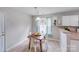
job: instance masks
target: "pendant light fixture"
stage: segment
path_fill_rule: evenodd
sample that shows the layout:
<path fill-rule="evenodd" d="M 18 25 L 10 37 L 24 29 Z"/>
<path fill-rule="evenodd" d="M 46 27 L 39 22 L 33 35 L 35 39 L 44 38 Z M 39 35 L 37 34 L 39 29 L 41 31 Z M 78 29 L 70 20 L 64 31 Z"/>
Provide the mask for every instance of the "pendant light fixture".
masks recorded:
<path fill-rule="evenodd" d="M 34 7 L 35 10 L 37 15 L 39 15 L 39 8 L 38 7 Z M 39 21 L 40 19 L 40 17 L 38 17 L 37 16 L 36 21 Z"/>

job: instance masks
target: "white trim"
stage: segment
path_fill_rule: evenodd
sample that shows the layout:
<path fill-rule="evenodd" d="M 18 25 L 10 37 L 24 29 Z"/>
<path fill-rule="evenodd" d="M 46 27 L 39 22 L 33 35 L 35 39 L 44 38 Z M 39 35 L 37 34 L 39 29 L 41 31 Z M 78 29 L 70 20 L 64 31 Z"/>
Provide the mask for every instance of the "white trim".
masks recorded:
<path fill-rule="evenodd" d="M 6 48 L 6 52 L 8 52 L 15 48 L 16 47 L 22 44 L 24 44 L 22 43 L 28 39 L 25 39 L 23 40 L 18 43 L 7 49 Z"/>

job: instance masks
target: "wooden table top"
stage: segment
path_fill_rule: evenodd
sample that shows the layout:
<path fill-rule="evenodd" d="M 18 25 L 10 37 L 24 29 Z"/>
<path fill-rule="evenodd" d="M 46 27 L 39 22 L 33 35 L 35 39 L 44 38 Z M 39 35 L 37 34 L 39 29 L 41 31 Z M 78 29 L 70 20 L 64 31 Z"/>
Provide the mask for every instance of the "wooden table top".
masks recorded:
<path fill-rule="evenodd" d="M 37 40 L 41 40 L 44 39 L 44 36 L 38 35 L 29 35 L 28 38 L 32 38 L 30 37 L 37 39 Z"/>

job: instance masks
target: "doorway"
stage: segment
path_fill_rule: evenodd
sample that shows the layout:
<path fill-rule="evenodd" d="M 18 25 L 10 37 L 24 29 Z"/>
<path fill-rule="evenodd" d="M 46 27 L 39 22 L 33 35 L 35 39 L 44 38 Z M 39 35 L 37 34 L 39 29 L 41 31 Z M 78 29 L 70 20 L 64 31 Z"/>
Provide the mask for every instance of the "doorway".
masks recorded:
<path fill-rule="evenodd" d="M 41 33 L 42 35 L 51 36 L 52 36 L 52 19 L 49 17 L 36 17 L 35 21 L 36 25 L 35 23 L 36 27 L 35 25 L 36 29 L 36 31 Z"/>
<path fill-rule="evenodd" d="M 2 14 L 0 14 L 0 52 L 4 52 L 6 50 L 5 47 L 5 31 L 4 26 L 5 28 L 4 23 L 4 15 Z"/>

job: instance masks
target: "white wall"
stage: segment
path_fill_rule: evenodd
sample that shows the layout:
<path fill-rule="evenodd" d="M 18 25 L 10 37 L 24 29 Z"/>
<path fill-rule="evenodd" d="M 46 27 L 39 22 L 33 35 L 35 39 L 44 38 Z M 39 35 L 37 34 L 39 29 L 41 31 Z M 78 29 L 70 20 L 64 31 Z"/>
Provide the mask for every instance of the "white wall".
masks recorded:
<path fill-rule="evenodd" d="M 53 38 L 59 39 L 59 31 L 57 26 L 55 25 L 54 24 L 54 20 L 58 20 L 59 18 L 59 16 L 52 16 L 52 30 Z"/>
<path fill-rule="evenodd" d="M 6 11 L 7 10 L 3 11 L 1 9 L 1 12 L 3 12 L 5 16 L 5 27 L 6 31 L 5 29 L 6 33 L 6 49 L 8 49 L 15 45 L 21 41 L 25 40 L 26 38 L 27 40 L 27 36 L 31 30 L 32 21 L 32 17 L 28 15 L 18 12 L 12 10 Z"/>

